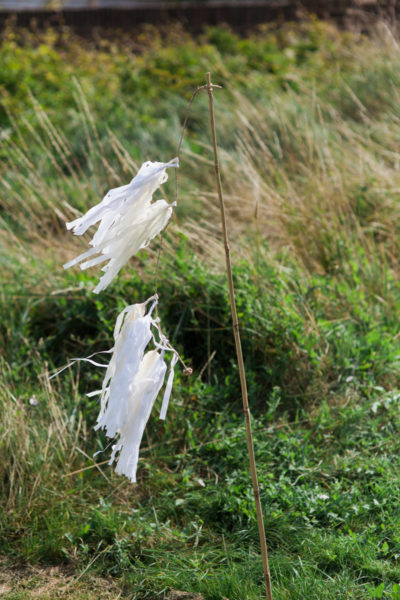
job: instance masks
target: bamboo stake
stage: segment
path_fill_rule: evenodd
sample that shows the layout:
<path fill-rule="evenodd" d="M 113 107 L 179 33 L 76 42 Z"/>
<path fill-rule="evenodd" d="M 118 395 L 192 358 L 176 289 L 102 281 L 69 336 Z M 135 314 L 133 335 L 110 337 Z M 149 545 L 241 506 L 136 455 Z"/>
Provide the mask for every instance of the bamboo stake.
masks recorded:
<path fill-rule="evenodd" d="M 250 411 L 249 407 L 245 371 L 240 336 L 236 305 L 231 263 L 229 242 L 228 238 L 224 203 L 219 168 L 213 100 L 213 88 L 218 86 L 214 86 L 211 81 L 211 75 L 208 71 L 206 75 L 206 84 L 204 87 L 208 90 L 211 131 L 214 159 L 214 165 L 221 218 L 226 261 L 226 266 L 228 281 L 233 327 L 241 387 L 244 414 L 245 418 L 248 450 L 251 474 L 256 508 L 262 558 L 267 600 L 272 600 L 271 580 L 268 559 L 268 555 L 260 497 L 253 442 Z"/>

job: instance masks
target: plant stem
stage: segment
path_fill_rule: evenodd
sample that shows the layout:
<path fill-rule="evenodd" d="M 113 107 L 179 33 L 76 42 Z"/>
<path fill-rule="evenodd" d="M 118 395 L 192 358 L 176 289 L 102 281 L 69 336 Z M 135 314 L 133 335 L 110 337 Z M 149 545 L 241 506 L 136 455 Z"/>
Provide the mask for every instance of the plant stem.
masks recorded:
<path fill-rule="evenodd" d="M 213 100 L 213 87 L 218 87 L 211 84 L 211 73 L 206 73 L 206 88 L 208 92 L 212 142 L 214 157 L 214 164 L 221 218 L 226 261 L 226 266 L 228 281 L 234 335 L 240 379 L 244 414 L 245 418 L 248 450 L 250 467 L 252 479 L 260 541 L 267 600 L 272 600 L 271 580 L 268 559 L 268 555 L 260 497 L 253 442 L 250 411 L 249 407 L 246 380 L 237 313 L 233 280 L 230 252 L 225 213 L 225 207 L 223 198 L 218 159 L 215 122 Z"/>

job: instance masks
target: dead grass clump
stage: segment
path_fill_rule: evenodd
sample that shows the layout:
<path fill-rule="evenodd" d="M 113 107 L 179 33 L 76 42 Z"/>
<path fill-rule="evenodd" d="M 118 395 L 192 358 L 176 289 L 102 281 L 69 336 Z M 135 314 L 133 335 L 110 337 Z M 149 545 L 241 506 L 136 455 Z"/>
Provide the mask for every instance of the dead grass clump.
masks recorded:
<path fill-rule="evenodd" d="M 8 560 L 0 558 L 0 592 L 4 600 L 15 598 L 17 594 L 29 594 L 30 599 L 52 600 L 56 598 L 63 600 L 98 600 L 99 597 L 111 600 L 116 600 L 123 597 L 122 592 L 117 582 L 109 578 L 105 579 L 94 574 L 81 576 L 70 567 L 62 566 L 52 566 L 18 565 L 12 564 Z"/>

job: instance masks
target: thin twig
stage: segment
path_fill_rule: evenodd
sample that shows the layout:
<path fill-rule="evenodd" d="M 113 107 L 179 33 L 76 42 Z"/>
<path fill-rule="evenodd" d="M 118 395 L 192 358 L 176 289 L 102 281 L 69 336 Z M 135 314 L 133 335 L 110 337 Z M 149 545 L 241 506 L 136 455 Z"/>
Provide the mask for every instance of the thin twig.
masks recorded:
<path fill-rule="evenodd" d="M 98 467 L 103 465 L 109 463 L 109 459 L 106 460 L 86 467 L 85 467 L 63 475 L 63 477 L 67 477 L 72 476 L 78 474 L 87 470 L 90 470 L 94 468 L 98 468 Z"/>
<path fill-rule="evenodd" d="M 160 342 L 165 348 L 173 352 L 183 367 L 185 375 L 191 375 L 193 372 L 192 368 L 186 365 L 178 352 L 171 344 L 168 339 L 163 333 L 159 324 L 158 316 L 154 321 L 154 325 L 155 325 L 158 331 L 160 338 Z M 157 303 L 156 306 L 157 308 Z"/>
<path fill-rule="evenodd" d="M 179 160 L 183 140 L 193 102 L 198 93 L 208 86 L 204 85 L 198 87 L 193 93 L 191 98 L 187 106 L 185 117 L 178 144 L 176 155 Z M 158 278 L 161 254 L 163 245 L 164 233 L 163 231 L 160 236 L 160 242 L 157 254 L 157 257 L 155 273 L 155 289 L 154 294 L 158 295 Z M 178 201 L 178 169 L 175 169 L 175 205 Z M 177 352 L 179 361 L 181 362 L 184 368 L 184 374 L 189 375 L 193 372 L 191 368 L 186 366 Z M 158 317 L 158 305 L 155 306 L 155 315 Z"/>
<path fill-rule="evenodd" d="M 161 233 L 160 238 L 160 242 L 158 250 L 157 257 L 155 275 L 155 288 L 154 295 L 158 295 L 158 278 L 159 266 L 162 248 L 163 240 L 163 233 Z M 158 315 L 158 303 L 155 308 L 155 311 L 157 317 Z"/>
<path fill-rule="evenodd" d="M 206 369 L 208 368 L 212 361 L 216 353 L 216 350 L 214 350 L 202 368 L 198 376 L 196 377 L 199 379 L 201 379 L 201 377 Z M 210 383 L 209 381 L 208 383 Z"/>
<path fill-rule="evenodd" d="M 260 496 L 256 466 L 249 405 L 245 372 L 241 343 L 235 297 L 230 254 L 230 248 L 228 238 L 224 203 L 219 168 L 214 112 L 213 99 L 213 88 L 216 87 L 211 82 L 211 74 L 207 72 L 206 77 L 207 83 L 205 87 L 207 88 L 209 99 L 210 120 L 214 160 L 214 165 L 220 209 L 222 228 L 225 249 L 226 263 L 234 335 L 242 394 L 243 407 L 246 426 L 247 442 L 257 517 L 261 549 L 267 600 L 272 600 L 271 580 L 268 559 L 268 555 Z"/>
<path fill-rule="evenodd" d="M 75 449 L 79 452 L 89 460 L 90 460 L 94 462 L 94 467 L 97 468 L 97 469 L 106 480 L 109 483 L 111 483 L 109 478 L 108 478 L 100 467 L 99 465 L 104 463 L 96 463 L 88 454 L 78 447 Z"/>
<path fill-rule="evenodd" d="M 189 117 L 192 105 L 194 100 L 197 95 L 201 90 L 207 87 L 204 85 L 198 87 L 193 93 L 191 98 L 187 106 L 184 120 L 177 148 L 176 156 L 180 159 L 181 148 Z M 155 276 L 155 294 L 157 294 L 158 288 L 158 276 L 160 260 L 162 249 L 163 244 L 164 232 L 160 233 L 160 242 L 158 251 L 157 256 Z M 177 205 L 178 199 L 178 169 L 175 169 L 175 202 Z M 156 314 L 158 317 L 158 308 L 156 305 Z"/>
<path fill-rule="evenodd" d="M 72 580 L 68 584 L 64 589 L 68 589 L 72 586 L 76 584 L 85 574 L 99 557 L 109 550 L 111 546 L 107 546 L 107 547 L 97 554 L 95 556 L 84 569 L 77 578 Z"/>

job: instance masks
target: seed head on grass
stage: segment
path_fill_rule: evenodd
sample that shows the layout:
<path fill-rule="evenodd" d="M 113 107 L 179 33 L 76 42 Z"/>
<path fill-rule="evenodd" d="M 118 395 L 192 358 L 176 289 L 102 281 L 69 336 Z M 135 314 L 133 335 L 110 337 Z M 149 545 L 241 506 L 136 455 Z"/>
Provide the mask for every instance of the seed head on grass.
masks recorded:
<path fill-rule="evenodd" d="M 99 204 L 93 207 L 83 216 L 67 224 L 67 228 L 73 230 L 74 235 L 81 235 L 86 232 L 89 227 L 101 221 L 98 229 L 90 242 L 92 248 L 65 264 L 65 269 L 80 263 L 81 270 L 109 261 L 102 269 L 105 273 L 93 292 L 98 293 L 106 288 L 127 261 L 141 249 L 146 247 L 155 236 L 163 230 L 171 217 L 173 206 L 162 199 L 152 203 L 153 194 L 168 178 L 166 168 L 179 166 L 178 158 L 174 158 L 169 163 L 153 162 L 145 162 L 129 184 L 110 190 Z"/>

